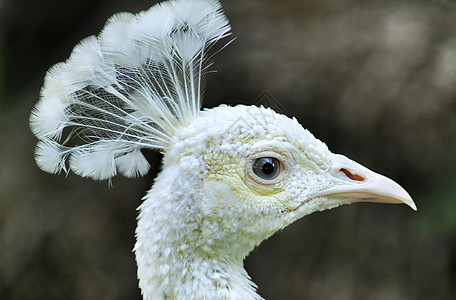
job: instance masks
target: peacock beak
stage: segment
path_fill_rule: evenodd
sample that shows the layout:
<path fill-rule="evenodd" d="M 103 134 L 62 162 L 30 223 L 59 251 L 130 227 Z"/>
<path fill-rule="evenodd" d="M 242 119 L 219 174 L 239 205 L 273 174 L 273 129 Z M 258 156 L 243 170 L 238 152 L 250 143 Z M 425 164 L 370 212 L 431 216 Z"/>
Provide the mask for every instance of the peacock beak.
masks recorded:
<path fill-rule="evenodd" d="M 357 202 L 399 203 L 403 203 L 411 207 L 412 209 L 417 210 L 416 206 L 410 195 L 398 184 L 392 180 L 382 175 L 378 174 L 355 162 L 342 155 L 334 154 L 332 161 L 331 176 L 336 177 L 336 186 L 319 192 L 315 197 L 326 197 L 327 201 L 324 206 L 328 208 L 339 205 Z"/>

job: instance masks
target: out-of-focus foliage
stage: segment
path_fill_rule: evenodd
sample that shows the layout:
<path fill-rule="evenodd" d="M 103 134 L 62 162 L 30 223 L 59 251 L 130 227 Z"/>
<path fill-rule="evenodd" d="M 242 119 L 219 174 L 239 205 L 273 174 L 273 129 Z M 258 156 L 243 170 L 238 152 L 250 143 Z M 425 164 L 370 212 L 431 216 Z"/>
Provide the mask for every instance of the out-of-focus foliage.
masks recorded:
<path fill-rule="evenodd" d="M 4 74 L 4 56 L 3 52 L 4 44 L 2 43 L 1 32 L 0 33 L 0 123 L 2 119 L 2 109 L 5 101 L 4 96 L 4 81 L 5 83 Z M 2 2 L 2 1 L 0 0 L 0 10 L 1 12 Z"/>
<path fill-rule="evenodd" d="M 4 87 L 4 74 L 3 69 L 4 71 L 3 64 L 4 66 L 3 59 L 3 52 L 2 50 L 3 46 L 0 42 L 0 122 L 2 119 L 2 115 L 3 101 L 3 97 L 4 91 L 3 93 Z M 0 4 L 1 6 L 1 2 Z"/>
<path fill-rule="evenodd" d="M 456 238 L 456 159 L 452 160 L 448 164 L 437 177 L 435 184 L 429 195 L 427 195 L 428 200 L 424 203 L 422 208 L 424 217 L 421 223 L 428 230 L 448 238 Z"/>

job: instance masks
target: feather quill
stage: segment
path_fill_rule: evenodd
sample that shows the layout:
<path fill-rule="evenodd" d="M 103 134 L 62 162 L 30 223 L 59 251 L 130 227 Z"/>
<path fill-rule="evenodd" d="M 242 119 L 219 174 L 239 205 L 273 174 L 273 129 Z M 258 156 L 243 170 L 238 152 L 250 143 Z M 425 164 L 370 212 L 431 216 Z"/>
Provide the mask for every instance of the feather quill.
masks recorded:
<path fill-rule="evenodd" d="M 47 73 L 39 101 L 33 109 L 30 119 L 31 130 L 40 140 L 36 149 L 36 159 L 40 168 L 51 173 L 67 172 L 71 170 L 82 176 L 100 180 L 107 179 L 119 173 L 128 177 L 140 176 L 147 173 L 149 166 L 140 149 L 165 149 L 178 127 L 188 125 L 200 112 L 203 80 L 208 66 L 207 51 L 219 40 L 230 34 L 230 27 L 218 1 L 210 0 L 175 0 L 156 5 L 140 14 L 120 13 L 111 17 L 98 37 L 92 36 L 81 41 L 75 48 L 66 62 L 54 65 Z"/>

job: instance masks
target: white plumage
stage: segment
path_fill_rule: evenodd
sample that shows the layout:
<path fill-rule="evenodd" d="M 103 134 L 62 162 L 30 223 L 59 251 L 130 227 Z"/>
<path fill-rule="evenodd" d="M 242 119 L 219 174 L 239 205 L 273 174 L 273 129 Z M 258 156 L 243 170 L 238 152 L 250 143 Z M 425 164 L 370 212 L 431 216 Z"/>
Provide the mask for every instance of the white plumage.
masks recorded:
<path fill-rule="evenodd" d="M 140 208 L 135 249 L 140 287 L 145 299 L 261 299 L 243 267 L 243 261 L 252 249 L 279 229 L 312 212 L 358 201 L 370 201 L 390 203 L 405 203 L 416 209 L 409 195 L 396 183 L 367 169 L 343 156 L 334 154 L 294 119 L 290 119 L 267 108 L 250 106 L 226 106 L 200 111 L 204 77 L 210 64 L 206 53 L 216 42 L 230 34 L 230 27 L 217 0 L 176 0 L 162 3 L 138 14 L 121 13 L 111 17 L 98 37 L 88 37 L 75 47 L 69 59 L 52 67 L 46 75 L 40 98 L 33 111 L 30 120 L 32 130 L 39 140 L 36 150 L 36 160 L 39 167 L 49 173 L 69 172 L 99 180 L 108 179 L 119 173 L 130 178 L 147 174 L 150 167 L 140 149 L 159 149 L 164 155 L 163 168 Z"/>
<path fill-rule="evenodd" d="M 134 15 L 125 13 L 112 16 L 98 38 L 93 36 L 86 38 L 76 46 L 68 60 L 53 67 L 46 76 L 40 99 L 31 115 L 31 129 L 40 140 L 38 145 L 37 156 L 38 165 L 46 171 L 56 173 L 62 170 L 67 171 L 65 161 L 69 162 L 69 169 L 82 176 L 97 179 L 107 179 L 119 172 L 126 176 L 143 175 L 149 170 L 139 148 L 162 149 L 167 147 L 177 128 L 187 125 L 197 116 L 200 109 L 200 99 L 204 73 L 208 65 L 205 57 L 206 51 L 218 40 L 228 35 L 230 27 L 227 20 L 221 12 L 219 3 L 212 1 L 175 1 L 152 7 L 147 11 Z M 67 146 L 74 137 L 78 140 L 77 145 Z M 66 135 L 62 137 L 64 129 L 69 129 Z"/>

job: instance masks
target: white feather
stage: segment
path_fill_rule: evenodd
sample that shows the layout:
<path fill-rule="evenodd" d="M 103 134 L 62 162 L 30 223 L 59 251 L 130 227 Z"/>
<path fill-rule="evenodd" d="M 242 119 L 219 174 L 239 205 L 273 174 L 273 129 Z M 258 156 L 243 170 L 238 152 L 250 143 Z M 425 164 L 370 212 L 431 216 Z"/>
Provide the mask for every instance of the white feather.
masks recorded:
<path fill-rule="evenodd" d="M 72 153 L 69 159 L 70 168 L 77 174 L 83 177 L 90 177 L 94 179 L 101 180 L 107 179 L 115 175 L 116 175 L 116 167 L 114 158 L 116 152 L 108 142 L 99 142 L 91 145 L 76 148 Z"/>
<path fill-rule="evenodd" d="M 170 34 L 175 24 L 175 18 L 168 1 L 167 3 L 159 4 L 152 7 L 148 10 L 138 14 L 138 20 L 136 29 L 133 36 L 133 39 L 140 42 L 143 42 L 152 44 L 157 41 L 162 41 L 166 39 Z"/>
<path fill-rule="evenodd" d="M 218 39 L 223 36 L 226 35 L 229 30 L 229 25 L 225 16 L 219 13 L 221 9 L 221 4 L 217 1 L 210 1 L 206 2 L 198 1 L 174 1 L 170 4 L 172 5 L 178 20 L 180 20 L 187 26 L 191 27 L 198 35 L 207 37 L 206 38 L 210 41 L 214 39 Z"/>
<path fill-rule="evenodd" d="M 47 89 L 41 89 L 40 101 L 35 105 L 30 118 L 31 131 L 40 139 L 47 138 L 54 138 L 59 141 L 63 129 L 68 119 L 65 115 L 65 109 L 68 104 L 68 96 L 62 78 L 66 64 L 60 63 L 53 66 L 48 72 L 45 78 L 45 83 Z"/>
<path fill-rule="evenodd" d="M 68 60 L 51 68 L 46 77 L 41 94 L 41 98 L 33 110 L 30 120 L 31 129 L 39 139 L 48 139 L 46 146 L 40 145 L 36 157 L 45 163 L 38 164 L 46 171 L 57 172 L 65 168 L 65 160 L 69 158 L 69 168 L 79 175 L 96 179 L 107 179 L 117 174 L 117 169 L 122 174 L 128 176 L 144 175 L 149 168 L 139 149 L 163 149 L 167 147 L 178 127 L 187 125 L 199 114 L 204 74 L 208 65 L 205 53 L 215 42 L 229 34 L 230 26 L 222 12 L 220 4 L 213 0 L 177 0 L 160 4 L 136 15 L 123 13 L 111 17 L 99 37 L 92 36 L 85 39 L 76 46 Z M 45 149 L 50 149 L 49 145 L 54 145 L 47 158 Z M 55 158 L 59 151 L 63 151 L 60 156 L 64 161 Z"/>
<path fill-rule="evenodd" d="M 99 41 L 105 60 L 114 61 L 120 65 L 131 67 L 139 67 L 141 64 L 139 59 L 139 55 L 137 47 L 134 47 L 132 36 L 136 23 L 136 16 L 130 13 L 119 13 L 109 18 L 99 37 Z"/>
<path fill-rule="evenodd" d="M 41 91 L 41 98 L 45 98 L 55 96 L 61 98 L 61 100 L 67 95 L 67 91 L 64 84 L 62 80 L 62 76 L 68 66 L 64 63 L 58 63 L 53 66 L 48 71 L 44 80 L 44 86 L 46 86 L 46 89 L 43 88 Z"/>
<path fill-rule="evenodd" d="M 66 155 L 69 153 L 53 140 L 49 139 L 44 139 L 38 142 L 35 152 L 36 161 L 38 166 L 43 170 L 47 172 L 56 174 L 62 170 L 66 171 L 65 164 Z"/>
<path fill-rule="evenodd" d="M 144 156 L 141 152 L 139 148 L 136 149 L 124 155 L 120 156 L 115 159 L 116 164 L 118 169 L 121 174 L 127 177 L 136 177 L 145 175 L 149 171 L 150 165 Z"/>
<path fill-rule="evenodd" d="M 32 112 L 30 119 L 31 127 L 33 132 L 37 137 L 41 139 L 46 138 L 54 138 L 57 140 L 59 140 L 67 120 L 64 111 L 65 107 L 63 103 L 58 99 L 60 98 L 53 96 L 55 97 L 47 97 L 37 103 Z"/>

